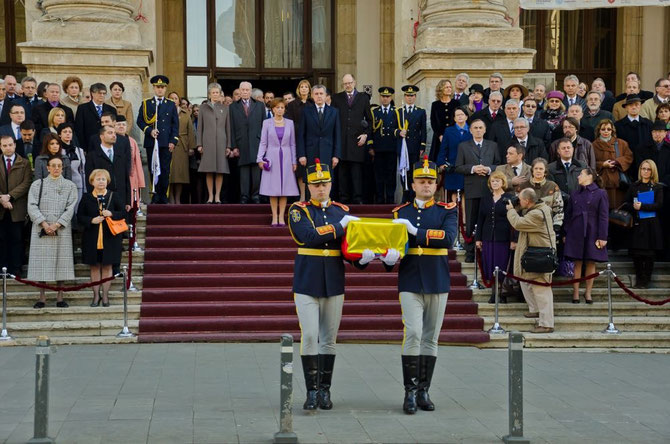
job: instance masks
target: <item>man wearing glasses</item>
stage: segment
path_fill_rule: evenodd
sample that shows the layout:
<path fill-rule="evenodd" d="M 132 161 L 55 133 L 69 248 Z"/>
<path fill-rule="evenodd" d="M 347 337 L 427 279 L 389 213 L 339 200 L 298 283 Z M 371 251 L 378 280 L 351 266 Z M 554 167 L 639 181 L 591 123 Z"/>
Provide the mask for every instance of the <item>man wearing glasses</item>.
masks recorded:
<path fill-rule="evenodd" d="M 481 120 L 486 125 L 486 131 L 484 138 L 491 141 L 492 135 L 491 129 L 495 121 L 500 120 L 505 121 L 505 116 L 501 108 L 503 100 L 503 96 L 500 92 L 496 91 L 491 93 L 488 100 L 488 105 L 481 110 L 473 114 L 470 119 L 470 124 L 476 120 Z"/>
<path fill-rule="evenodd" d="M 522 117 L 528 121 L 530 125 L 530 135 L 543 141 L 546 148 L 551 142 L 551 130 L 549 125 L 546 120 L 539 118 L 540 114 L 538 111 L 537 99 L 525 98 L 522 107 Z"/>
<path fill-rule="evenodd" d="M 645 101 L 640 110 L 640 116 L 648 119 L 654 122 L 656 119 L 656 110 L 659 105 L 663 103 L 670 103 L 670 80 L 663 78 L 659 78 L 655 84 L 655 90 L 656 94 L 652 99 Z"/>

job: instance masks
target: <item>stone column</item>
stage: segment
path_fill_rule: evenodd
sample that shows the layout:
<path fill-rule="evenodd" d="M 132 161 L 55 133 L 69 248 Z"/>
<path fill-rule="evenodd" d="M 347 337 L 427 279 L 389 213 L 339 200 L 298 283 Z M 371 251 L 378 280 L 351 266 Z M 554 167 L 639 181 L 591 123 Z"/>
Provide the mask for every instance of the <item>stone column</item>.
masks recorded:
<path fill-rule="evenodd" d="M 29 73 L 40 81 L 46 80 L 59 83 L 69 75 L 79 75 L 86 87 L 95 82 L 101 82 L 107 85 L 116 80 L 123 82 L 126 89 L 124 97 L 132 103 L 136 115 L 137 107 L 143 97 L 144 86 L 154 56 L 152 50 L 143 45 L 139 24 L 131 17 L 136 7 L 126 0 L 42 0 L 42 16 L 30 24 L 31 34 L 29 41 L 17 45 L 21 51 L 23 64 L 27 67 Z M 26 14 L 30 17 L 39 14 L 36 9 L 34 14 Z"/>
<path fill-rule="evenodd" d="M 456 75 L 461 72 L 467 72 L 471 77 L 470 83 L 480 83 L 487 87 L 489 74 L 500 71 L 504 78 L 504 85 L 521 82 L 524 74 L 531 69 L 535 50 L 523 48 L 523 32 L 517 24 L 513 25 L 503 0 L 420 0 L 419 5 L 421 16 L 416 39 L 416 50 L 403 64 L 406 79 L 410 82 L 418 85 L 423 93 L 420 97 L 421 105 L 430 109 L 430 104 L 434 98 L 434 88 L 441 79 L 450 79 L 453 83 Z"/>

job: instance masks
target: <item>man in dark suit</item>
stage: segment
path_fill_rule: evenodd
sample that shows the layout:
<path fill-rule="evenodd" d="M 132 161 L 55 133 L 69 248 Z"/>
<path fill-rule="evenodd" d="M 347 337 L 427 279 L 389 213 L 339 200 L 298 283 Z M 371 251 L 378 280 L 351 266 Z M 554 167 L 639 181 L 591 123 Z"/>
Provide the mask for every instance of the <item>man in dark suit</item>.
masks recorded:
<path fill-rule="evenodd" d="M 38 97 L 36 93 L 37 85 L 37 81 L 32 77 L 27 76 L 22 79 L 21 84 L 22 85 L 23 97 L 21 98 L 21 102 L 26 110 L 26 120 L 33 120 L 33 111 L 34 107 L 45 101 Z"/>
<path fill-rule="evenodd" d="M 72 109 L 60 102 L 60 97 L 61 87 L 56 83 L 50 83 L 46 89 L 48 101 L 37 105 L 32 109 L 33 119 L 36 129 L 36 134 L 39 134 L 43 128 L 48 128 L 48 115 L 52 108 L 59 107 L 63 109 L 65 113 L 67 122 L 74 123 L 74 115 Z"/>
<path fill-rule="evenodd" d="M 149 167 L 154 187 L 154 193 L 151 203 L 168 204 L 167 191 L 169 184 L 170 165 L 172 157 L 172 152 L 178 142 L 179 125 L 177 109 L 174 103 L 165 97 L 169 79 L 163 75 L 156 75 L 149 80 L 153 86 L 154 96 L 143 101 L 138 111 L 137 123 L 139 128 L 144 134 L 144 146 L 147 151 Z M 155 158 L 154 149 L 157 140 L 157 150 L 158 162 Z"/>
<path fill-rule="evenodd" d="M 30 163 L 15 152 L 15 144 L 12 137 L 4 135 L 0 137 L 0 147 L 2 152 L 0 170 L 0 267 L 7 267 L 8 272 L 20 276 L 25 248 L 23 241 L 23 227 L 26 219 L 28 194 L 32 181 L 32 169 Z"/>
<path fill-rule="evenodd" d="M 109 172 L 111 179 L 110 183 L 107 188 L 111 191 L 115 192 L 123 201 L 126 205 L 126 212 L 130 209 L 131 198 L 129 174 L 130 174 L 129 165 L 124 153 L 117 149 L 116 144 L 116 134 L 115 129 L 111 126 L 104 126 L 99 131 L 99 143 L 95 146 L 90 146 L 86 156 L 85 177 L 88 178 L 94 169 L 104 169 Z M 86 179 L 87 191 L 91 192 L 93 187 Z"/>
<path fill-rule="evenodd" d="M 262 127 L 266 109 L 263 101 L 257 102 L 251 98 L 252 85 L 248 82 L 241 82 L 239 88 L 241 99 L 230 104 L 230 118 L 233 155 L 239 158 L 238 162 L 240 178 L 240 203 L 245 204 L 250 202 L 255 203 L 260 203 L 259 189 L 261 172 L 256 162 Z"/>
<path fill-rule="evenodd" d="M 533 93 L 534 99 L 537 105 L 536 112 L 539 113 L 542 111 L 546 102 L 546 86 L 543 84 L 536 84 Z M 524 104 L 526 99 L 524 97 Z"/>
<path fill-rule="evenodd" d="M 490 141 L 492 137 L 490 130 L 495 120 L 505 120 L 505 116 L 501 107 L 502 107 L 503 98 L 502 93 L 496 91 L 490 94 L 488 101 L 488 105 L 472 115 L 469 122 L 473 122 L 476 120 L 482 120 L 486 127 L 486 131 L 485 138 Z"/>
<path fill-rule="evenodd" d="M 548 178 L 556 183 L 561 191 L 565 195 L 569 195 L 579 187 L 578 177 L 585 165 L 578 160 L 574 159 L 574 148 L 569 138 L 563 138 L 558 140 L 558 148 L 557 150 L 559 157 L 556 161 L 552 162 L 548 165 Z"/>
<path fill-rule="evenodd" d="M 529 134 L 530 127 L 528 121 L 523 118 L 517 118 L 514 122 L 514 133 L 509 146 L 519 146 L 523 148 L 525 153 L 524 158 L 527 164 L 531 164 L 536 158 L 541 157 L 548 161 L 549 161 L 549 156 L 543 141 Z"/>
<path fill-rule="evenodd" d="M 88 152 L 89 140 L 97 135 L 101 127 L 101 120 L 103 113 L 108 112 L 116 114 L 116 109 L 110 105 L 104 103 L 107 90 L 106 86 L 101 83 L 95 83 L 90 86 L 91 101 L 79 105 L 77 111 L 74 124 L 77 137 L 81 148 Z"/>
<path fill-rule="evenodd" d="M 11 105 L 11 101 L 6 98 L 6 88 L 4 84 L 4 81 L 0 79 L 0 125 L 4 125 L 8 124 L 10 120 L 9 113 Z"/>
<path fill-rule="evenodd" d="M 551 129 L 547 121 L 541 118 L 538 109 L 537 99 L 525 98 L 522 108 L 522 117 L 528 121 L 530 126 L 530 134 L 534 137 L 540 139 L 544 143 L 545 147 L 551 143 L 552 139 L 552 134 Z"/>
<path fill-rule="evenodd" d="M 397 130 L 396 130 L 398 153 L 402 154 L 402 143 L 404 139 L 407 145 L 408 157 L 408 166 L 410 167 L 416 163 L 423 154 L 426 148 L 427 126 L 427 119 L 426 110 L 420 107 L 415 105 L 416 95 L 420 89 L 415 85 L 406 85 L 401 88 L 404 93 L 404 105 L 396 109 Z M 403 194 L 403 202 L 410 201 L 414 198 L 415 194 L 409 184 Z M 409 170 L 405 178 L 409 183 L 413 183 L 413 176 Z"/>
<path fill-rule="evenodd" d="M 395 90 L 390 87 L 379 87 L 381 105 L 373 107 L 372 113 L 373 131 L 372 139 L 368 141 L 368 147 L 374 152 L 373 161 L 376 189 L 376 195 L 375 204 L 393 204 L 396 184 L 397 150 L 396 136 L 398 128 L 398 123 L 395 109 L 391 102 Z"/>
<path fill-rule="evenodd" d="M 115 152 L 120 152 L 128 162 L 128 169 L 131 170 L 131 147 L 129 137 L 125 135 L 119 135 L 118 132 L 114 146 Z M 116 125 L 117 117 L 116 110 L 111 111 L 105 111 L 101 118 L 101 127 L 110 126 L 116 129 Z M 93 147 L 98 146 L 100 142 L 99 129 L 97 134 L 90 136 L 88 146 Z"/>
<path fill-rule="evenodd" d="M 487 192 L 487 184 L 488 176 L 500 162 L 499 152 L 497 146 L 494 142 L 484 139 L 486 128 L 483 120 L 474 120 L 470 125 L 470 129 L 473 139 L 461 143 L 458 147 L 458 152 L 454 171 L 464 175 L 466 226 L 466 235 L 471 236 L 474 230 L 474 225 L 478 217 L 480 198 Z M 466 262 L 474 262 L 474 242 L 468 242 L 466 246 Z"/>
<path fill-rule="evenodd" d="M 21 139 L 16 141 L 16 153 L 32 161 L 39 154 L 40 148 L 34 146 L 35 134 L 35 129 L 34 122 L 30 120 L 26 120 L 20 124 Z"/>
<path fill-rule="evenodd" d="M 487 103 L 490 96 L 492 92 L 498 92 L 502 95 L 504 90 L 503 85 L 503 78 L 502 74 L 498 72 L 495 72 L 490 75 L 489 80 L 489 86 L 484 91 L 484 96 L 483 100 Z"/>
<path fill-rule="evenodd" d="M 634 162 L 628 170 L 633 180 L 637 180 L 638 165 L 644 160 L 642 148 L 652 143 L 652 122 L 644 117 L 640 116 L 641 104 L 641 100 L 639 96 L 635 95 L 628 95 L 624 104 L 627 115 L 615 123 L 616 134 L 618 138 L 625 140 L 628 144 L 634 156 Z"/>
<path fill-rule="evenodd" d="M 326 88 L 322 85 L 313 85 L 312 90 L 312 97 L 314 105 L 308 104 L 303 108 L 302 115 L 298 129 L 296 143 L 298 160 L 301 165 L 305 166 L 314 164 L 316 158 L 320 159 L 320 163 L 329 164 L 331 172 L 337 166 L 341 157 L 341 129 L 339 113 L 336 109 L 326 104 Z"/>
<path fill-rule="evenodd" d="M 514 132 L 514 122 L 519 116 L 519 101 L 515 99 L 509 99 L 506 103 L 504 109 L 505 119 L 496 120 L 492 124 L 491 128 L 487 131 L 488 137 L 484 137 L 493 141 L 498 145 L 499 157 L 502 160 L 505 156 Z"/>
<path fill-rule="evenodd" d="M 0 136 L 4 135 L 8 135 L 12 137 L 15 141 L 15 142 L 21 139 L 20 125 L 24 122 L 26 117 L 25 110 L 24 106 L 16 103 L 11 103 L 7 105 L 9 109 L 10 123 L 0 126 Z"/>
<path fill-rule="evenodd" d="M 372 118 L 370 107 L 369 96 L 356 90 L 356 81 L 352 74 L 345 74 L 342 79 L 344 90 L 332 96 L 331 106 L 339 111 L 339 116 L 341 127 L 342 157 L 338 166 L 339 192 L 339 200 L 346 204 L 353 202 L 359 204 L 363 202 L 364 165 L 369 152 L 366 146 L 372 134 Z"/>
<path fill-rule="evenodd" d="M 469 103 L 469 97 L 466 92 L 470 79 L 468 74 L 463 72 L 458 74 L 455 79 L 453 97 L 461 106 L 467 106 Z"/>
<path fill-rule="evenodd" d="M 577 76 L 573 75 L 569 75 L 565 77 L 563 84 L 564 88 L 565 96 L 563 100 L 563 104 L 565 105 L 566 109 L 575 104 L 579 104 L 583 110 L 586 110 L 586 101 L 581 97 L 577 94 L 579 87 L 579 80 Z"/>

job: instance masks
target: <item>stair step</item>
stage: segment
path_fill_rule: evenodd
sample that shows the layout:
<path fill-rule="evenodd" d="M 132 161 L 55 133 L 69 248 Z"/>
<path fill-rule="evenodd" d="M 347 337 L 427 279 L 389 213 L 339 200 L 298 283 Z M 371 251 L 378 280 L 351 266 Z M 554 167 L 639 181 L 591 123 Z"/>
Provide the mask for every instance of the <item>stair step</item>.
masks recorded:
<path fill-rule="evenodd" d="M 93 307 L 82 305 L 73 305 L 71 300 L 68 300 L 70 307 L 66 309 L 58 308 L 54 306 L 48 306 L 42 309 L 33 309 L 32 306 L 28 307 L 9 307 L 7 311 L 7 321 L 10 328 L 14 323 L 21 322 L 42 322 L 46 320 L 51 321 L 69 321 L 98 320 L 123 319 L 123 306 L 118 304 L 110 305 L 110 307 Z M 139 320 L 140 310 L 140 305 L 128 305 L 128 320 Z"/>
<path fill-rule="evenodd" d="M 8 298 L 7 303 L 8 307 L 28 307 L 33 311 L 32 307 L 38 298 L 38 292 L 24 289 L 22 291 L 8 292 Z M 90 290 L 81 290 L 74 292 L 69 292 L 65 294 L 64 298 L 71 307 L 76 306 L 88 306 L 92 300 L 92 291 Z M 112 306 L 122 305 L 123 301 L 123 292 L 119 289 L 118 291 L 114 290 L 110 291 L 109 295 L 109 299 Z M 140 305 L 142 294 L 138 291 L 128 291 L 128 303 L 131 305 Z M 55 306 L 55 293 L 47 291 L 47 307 Z"/>
<path fill-rule="evenodd" d="M 258 214 L 271 215 L 269 204 L 228 204 L 222 205 L 200 204 L 195 204 L 191 205 L 150 205 L 147 212 L 152 216 L 167 214 L 171 215 L 175 213 L 184 213 L 208 215 L 211 214 Z M 350 213 L 357 215 L 364 213 L 377 214 L 390 214 L 395 205 L 349 205 Z"/>
<path fill-rule="evenodd" d="M 17 338 L 35 338 L 42 335 L 47 336 L 111 336 L 115 335 L 121 331 L 123 326 L 123 319 L 117 320 L 91 320 L 59 321 L 17 322 L 8 325 L 8 329 L 11 336 Z M 139 320 L 129 320 L 128 325 L 131 331 L 137 332 L 138 328 Z"/>
<path fill-rule="evenodd" d="M 529 349 L 536 348 L 595 348 L 618 349 L 663 349 L 670 348 L 670 332 L 628 332 L 624 331 L 620 334 L 608 334 L 600 332 L 590 332 L 572 331 L 566 332 L 556 331 L 552 333 L 540 334 L 524 333 L 524 347 Z M 508 348 L 508 334 L 492 334 L 490 342 L 478 344 L 479 348 Z"/>
<path fill-rule="evenodd" d="M 665 317 L 615 316 L 614 319 L 615 324 L 620 330 L 630 332 L 634 331 L 639 332 L 652 332 L 665 331 L 670 332 L 670 318 Z M 600 332 L 608 325 L 608 316 L 555 316 L 555 330 L 560 331 Z M 506 316 L 499 318 L 499 323 L 504 329 L 514 331 L 530 331 L 535 325 L 535 319 L 529 319 L 522 316 Z M 494 318 L 489 316 L 484 316 L 485 329 L 491 328 L 494 322 Z"/>

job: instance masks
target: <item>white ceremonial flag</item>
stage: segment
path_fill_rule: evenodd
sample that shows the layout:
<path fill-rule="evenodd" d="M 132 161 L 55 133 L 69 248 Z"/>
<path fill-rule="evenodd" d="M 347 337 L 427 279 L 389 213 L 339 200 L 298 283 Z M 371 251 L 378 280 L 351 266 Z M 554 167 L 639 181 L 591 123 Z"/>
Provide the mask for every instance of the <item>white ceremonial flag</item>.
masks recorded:
<path fill-rule="evenodd" d="M 160 172 L 161 169 L 159 155 L 159 145 L 157 139 L 155 139 L 152 156 L 151 166 L 151 170 L 153 177 L 152 189 L 152 193 L 156 193 L 155 188 L 158 182 L 161 173 Z"/>
<path fill-rule="evenodd" d="M 402 138 L 401 153 L 398 168 L 401 177 L 403 178 L 405 186 L 405 190 L 409 189 L 408 188 L 408 183 L 407 174 L 410 168 L 409 163 L 408 150 L 406 142 L 406 138 Z"/>
<path fill-rule="evenodd" d="M 611 7 L 644 6 L 670 6 L 670 0 L 520 0 L 520 8 L 528 10 L 540 9 L 559 10 L 566 10 L 587 9 Z"/>

